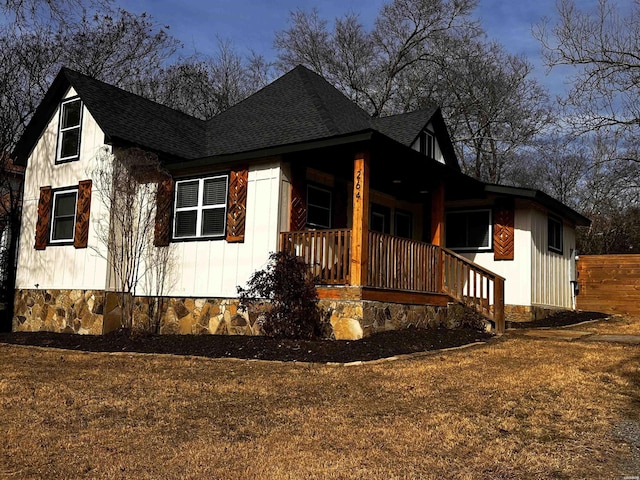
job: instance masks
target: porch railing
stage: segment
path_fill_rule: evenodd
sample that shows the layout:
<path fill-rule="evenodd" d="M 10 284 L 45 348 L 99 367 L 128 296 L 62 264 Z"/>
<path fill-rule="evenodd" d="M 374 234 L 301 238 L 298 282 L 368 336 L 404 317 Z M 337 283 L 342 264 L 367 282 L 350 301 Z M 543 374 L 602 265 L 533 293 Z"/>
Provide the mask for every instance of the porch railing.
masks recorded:
<path fill-rule="evenodd" d="M 474 308 L 484 316 L 494 321 L 496 330 L 499 334 L 504 331 L 504 278 L 445 248 L 441 248 L 442 276 L 442 292 L 447 294 L 454 299 L 466 305 Z"/>
<path fill-rule="evenodd" d="M 497 333 L 504 332 L 504 278 L 445 248 L 377 232 L 369 232 L 368 264 L 366 286 L 378 288 L 428 293 L 444 293 L 455 300 L 473 308 L 486 317 L 494 321 Z M 318 284 L 339 285 L 350 285 L 350 253 L 351 229 L 333 229 L 285 232 L 280 233 L 280 248 L 302 258 L 310 266 Z"/>
<path fill-rule="evenodd" d="M 350 276 L 350 253 L 351 229 L 332 229 L 330 230 L 319 230 L 280 232 L 280 247 L 282 251 L 287 251 L 303 259 L 306 264 L 310 265 L 313 274 L 319 284 L 349 284 Z"/>
<path fill-rule="evenodd" d="M 368 266 L 367 285 L 373 287 L 433 293 L 440 293 L 439 269 L 439 246 L 386 234 L 370 231 L 368 251 L 369 259 Z"/>

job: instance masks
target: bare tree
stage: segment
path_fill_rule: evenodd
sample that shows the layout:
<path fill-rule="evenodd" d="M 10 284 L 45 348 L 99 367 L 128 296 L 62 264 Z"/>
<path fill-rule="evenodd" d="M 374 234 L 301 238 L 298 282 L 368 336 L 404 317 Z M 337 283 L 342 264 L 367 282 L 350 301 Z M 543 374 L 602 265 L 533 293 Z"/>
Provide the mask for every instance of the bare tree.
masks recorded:
<path fill-rule="evenodd" d="M 406 112 L 435 103 L 440 104 L 447 119 L 464 170 L 475 177 L 494 182 L 501 181 L 510 160 L 520 148 L 531 143 L 550 120 L 547 92 L 530 77 L 531 65 L 522 58 L 506 54 L 501 46 L 484 40 L 483 32 L 470 15 L 475 5 L 474 1 L 412 0 L 393 0 L 382 8 L 372 31 L 366 31 L 353 14 L 338 18 L 331 31 L 317 10 L 292 12 L 290 28 L 276 35 L 275 44 L 279 51 L 280 66 L 285 69 L 301 62 L 321 75 L 374 116 Z"/>
<path fill-rule="evenodd" d="M 168 176 L 161 170 L 157 155 L 136 148 L 118 149 L 112 154 L 106 146 L 96 157 L 95 168 L 89 173 L 95 185 L 95 191 L 102 207 L 108 214 L 108 218 L 95 223 L 99 245 L 94 247 L 94 251 L 100 256 L 106 259 L 111 277 L 108 284 L 119 294 L 119 304 L 122 314 L 122 326 L 129 329 L 133 328 L 134 300 L 140 283 L 149 270 L 160 281 L 158 288 L 162 288 L 169 258 L 157 253 L 153 249 L 169 247 L 155 247 L 152 242 L 155 223 L 157 184 Z"/>
<path fill-rule="evenodd" d="M 406 88 L 405 83 L 408 72 L 420 66 L 425 73 L 425 66 L 433 65 L 433 51 L 443 37 L 479 33 L 477 25 L 469 18 L 476 2 L 472 0 L 393 0 L 382 8 L 371 31 L 367 32 L 353 14 L 337 20 L 333 33 L 327 29 L 327 22 L 320 18 L 317 9 L 307 13 L 300 10 L 291 13 L 290 29 L 277 33 L 274 44 L 279 51 L 279 64 L 283 70 L 299 64 L 304 64 L 327 79 L 374 116 L 398 113 L 402 104 L 400 94 Z"/>
<path fill-rule="evenodd" d="M 271 78 L 271 65 L 257 54 L 253 54 L 246 60 L 234 51 L 230 42 L 218 40 L 218 51 L 213 56 L 196 54 L 164 68 L 142 79 L 135 92 L 170 107 L 202 119 L 209 119 L 234 105 L 267 84 Z"/>
<path fill-rule="evenodd" d="M 607 127 L 616 127 L 636 136 L 640 125 L 640 85 L 638 81 L 640 70 L 640 2 L 630 2 L 626 5 L 610 0 L 600 0 L 594 10 L 579 9 L 574 0 L 558 0 L 558 20 L 552 23 L 548 18 L 534 29 L 534 35 L 541 42 L 545 59 L 550 68 L 565 66 L 571 67 L 570 78 L 572 85 L 568 95 L 562 99 L 563 105 L 568 107 L 566 121 L 583 133 Z"/>

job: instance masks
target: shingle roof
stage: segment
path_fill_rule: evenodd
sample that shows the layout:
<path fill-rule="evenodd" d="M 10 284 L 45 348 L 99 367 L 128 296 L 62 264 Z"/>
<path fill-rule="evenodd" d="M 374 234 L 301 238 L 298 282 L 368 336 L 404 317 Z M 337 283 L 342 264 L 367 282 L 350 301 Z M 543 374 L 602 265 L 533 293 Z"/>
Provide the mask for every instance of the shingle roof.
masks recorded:
<path fill-rule="evenodd" d="M 201 120 L 66 68 L 60 72 L 15 149 L 13 154 L 23 164 L 69 85 L 75 89 L 101 128 L 112 141 L 123 141 L 185 160 L 202 159 L 336 137 L 368 131 L 376 131 L 409 147 L 437 110 L 430 109 L 384 118 L 373 118 L 320 76 L 302 66 L 298 66 L 248 98 L 208 121 Z"/>
<path fill-rule="evenodd" d="M 63 73 L 77 92 L 103 131 L 112 138 L 122 140 L 158 151 L 184 158 L 197 158 L 201 156 L 203 139 L 205 135 L 205 122 L 201 120 L 105 83 L 65 68 Z"/>
<path fill-rule="evenodd" d="M 208 124 L 208 152 L 210 156 L 247 151 L 331 137 L 371 129 L 370 116 L 322 78 L 304 67 L 299 66 L 253 95 L 210 120 Z"/>
<path fill-rule="evenodd" d="M 430 121 L 439 108 L 435 106 L 430 108 L 420 110 L 408 113 L 376 118 L 372 119 L 372 124 L 375 129 L 381 133 L 405 145 L 409 146 L 413 144 L 422 130 Z"/>

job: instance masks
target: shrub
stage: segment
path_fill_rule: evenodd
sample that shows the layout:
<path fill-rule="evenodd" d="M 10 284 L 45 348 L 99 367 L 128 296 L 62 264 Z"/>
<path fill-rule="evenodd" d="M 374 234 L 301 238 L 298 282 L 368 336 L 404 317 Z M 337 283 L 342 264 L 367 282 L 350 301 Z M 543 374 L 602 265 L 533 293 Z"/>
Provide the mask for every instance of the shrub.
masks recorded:
<path fill-rule="evenodd" d="M 270 255 L 269 263 L 264 270 L 256 271 L 249 280 L 247 289 L 237 287 L 242 309 L 252 308 L 267 299 L 270 305 L 262 314 L 261 326 L 265 335 L 275 337 L 283 337 L 307 339 L 319 338 L 323 336 L 326 323 L 318 306 L 318 296 L 309 267 L 292 254 L 284 252 L 277 252 Z"/>

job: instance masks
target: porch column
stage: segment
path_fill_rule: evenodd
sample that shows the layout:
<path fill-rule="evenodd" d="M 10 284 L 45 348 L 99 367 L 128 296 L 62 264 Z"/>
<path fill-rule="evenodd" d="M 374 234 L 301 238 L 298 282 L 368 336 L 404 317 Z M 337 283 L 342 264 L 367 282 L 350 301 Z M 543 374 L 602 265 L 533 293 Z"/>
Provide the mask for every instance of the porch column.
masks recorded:
<path fill-rule="evenodd" d="M 370 156 L 368 152 L 361 152 L 355 155 L 354 164 L 353 195 L 353 210 L 352 225 L 351 248 L 350 285 L 360 286 L 366 284 L 368 263 L 368 241 L 369 219 L 369 180 Z"/>
<path fill-rule="evenodd" d="M 445 210 L 445 188 L 444 183 L 440 183 L 432 193 L 431 198 L 431 242 L 433 245 L 444 246 L 445 242 L 444 232 Z"/>

